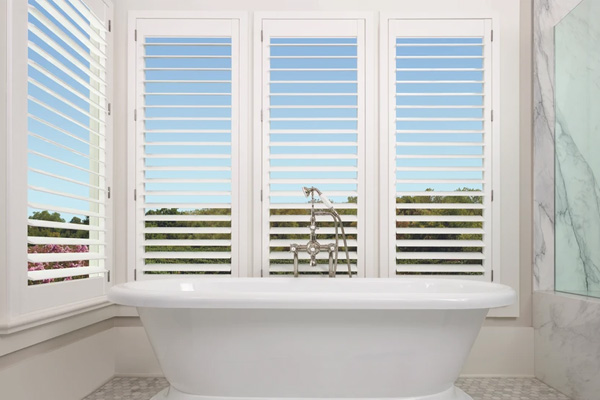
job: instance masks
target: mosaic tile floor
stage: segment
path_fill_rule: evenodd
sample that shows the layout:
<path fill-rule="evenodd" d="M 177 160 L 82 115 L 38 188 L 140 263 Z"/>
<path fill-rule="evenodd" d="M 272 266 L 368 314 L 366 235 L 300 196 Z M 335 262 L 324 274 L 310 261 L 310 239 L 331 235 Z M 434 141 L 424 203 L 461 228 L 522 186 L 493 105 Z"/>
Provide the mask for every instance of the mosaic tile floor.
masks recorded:
<path fill-rule="evenodd" d="M 569 400 L 567 397 L 537 380 L 532 378 L 463 378 L 458 381 L 457 385 L 476 400 Z M 167 386 L 167 381 L 163 378 L 138 378 L 118 377 L 113 379 L 83 400 L 148 400 L 163 388 Z"/>

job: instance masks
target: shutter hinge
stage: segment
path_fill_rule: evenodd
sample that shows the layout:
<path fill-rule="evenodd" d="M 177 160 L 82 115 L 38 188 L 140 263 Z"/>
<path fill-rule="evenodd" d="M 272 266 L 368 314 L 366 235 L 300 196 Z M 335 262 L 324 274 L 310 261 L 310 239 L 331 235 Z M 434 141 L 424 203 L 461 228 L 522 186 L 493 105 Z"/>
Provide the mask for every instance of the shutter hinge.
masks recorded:
<path fill-rule="evenodd" d="M 491 200 L 493 203 L 494 199 L 494 190 L 492 190 L 491 193 Z"/>
<path fill-rule="evenodd" d="M 261 268 L 261 270 L 260 273 L 262 278 L 264 276 L 264 272 Z"/>
<path fill-rule="evenodd" d="M 108 103 L 107 106 L 107 115 L 110 116 L 111 114 L 111 103 Z"/>
<path fill-rule="evenodd" d="M 494 270 L 491 270 L 491 280 L 493 283 L 494 279 Z"/>
<path fill-rule="evenodd" d="M 110 271 L 107 271 L 107 281 L 110 282 Z"/>
<path fill-rule="evenodd" d="M 493 43 L 494 37 L 494 30 L 491 30 L 491 40 Z"/>
<path fill-rule="evenodd" d="M 110 199 L 111 197 L 111 189 L 110 185 L 107 189 L 107 198 Z"/>
<path fill-rule="evenodd" d="M 111 32 L 112 26 L 111 20 L 108 20 L 108 32 Z"/>
<path fill-rule="evenodd" d="M 134 41 L 138 42 L 137 41 L 137 30 L 138 29 L 134 30 Z"/>
<path fill-rule="evenodd" d="M 263 121 L 263 112 L 261 109 L 261 117 L 260 118 L 262 123 Z"/>
<path fill-rule="evenodd" d="M 137 110 L 134 110 L 134 121 L 137 121 Z"/>
<path fill-rule="evenodd" d="M 134 269 L 134 280 L 137 280 L 137 269 Z"/>
<path fill-rule="evenodd" d="M 134 201 L 137 201 L 137 189 L 134 189 Z"/>
<path fill-rule="evenodd" d="M 264 30 L 261 30 L 261 42 L 265 41 L 264 40 Z"/>
<path fill-rule="evenodd" d="M 491 120 L 493 123 L 494 119 L 494 110 L 491 110 Z"/>
<path fill-rule="evenodd" d="M 260 200 L 262 203 L 263 199 L 263 190 L 261 190 L 260 193 Z"/>

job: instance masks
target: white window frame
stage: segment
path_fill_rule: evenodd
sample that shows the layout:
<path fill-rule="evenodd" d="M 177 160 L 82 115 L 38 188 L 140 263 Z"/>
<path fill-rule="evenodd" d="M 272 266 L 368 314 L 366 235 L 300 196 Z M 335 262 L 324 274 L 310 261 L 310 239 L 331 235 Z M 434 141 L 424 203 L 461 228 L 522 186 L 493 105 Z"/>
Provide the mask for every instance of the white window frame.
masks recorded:
<path fill-rule="evenodd" d="M 127 281 L 138 280 L 136 264 L 143 262 L 137 231 L 138 227 L 136 193 L 139 176 L 139 162 L 137 152 L 137 126 L 136 115 L 143 115 L 139 105 L 139 98 L 136 66 L 137 58 L 136 26 L 138 21 L 152 19 L 167 19 L 210 20 L 224 19 L 237 21 L 240 35 L 239 46 L 239 66 L 248 65 L 248 48 L 244 33 L 248 32 L 247 13 L 235 12 L 156 11 L 134 11 L 129 13 L 128 28 L 128 50 L 127 69 L 128 73 L 127 118 L 127 169 L 128 173 L 127 194 Z M 250 145 L 249 135 L 248 104 L 244 99 L 248 99 L 248 72 L 240 68 L 239 102 L 237 146 L 232 136 L 232 253 L 232 267 L 230 275 L 203 275 L 203 277 L 239 277 L 248 276 L 249 264 L 247 260 L 248 245 L 245 234 L 249 225 L 249 213 L 242 208 L 244 204 L 249 204 L 249 186 L 243 183 L 249 183 L 250 173 L 248 166 L 248 159 L 251 155 L 238 149 L 247 149 Z M 238 197 L 233 196 L 237 191 Z"/>
<path fill-rule="evenodd" d="M 107 305 L 106 292 L 111 283 L 107 282 L 110 272 L 103 277 L 28 286 L 27 271 L 27 222 L 28 218 L 27 193 L 27 177 L 28 163 L 27 159 L 28 147 L 27 131 L 28 121 L 28 104 L 27 100 L 28 86 L 28 70 L 22 66 L 27 65 L 28 55 L 28 1 L 11 1 L 7 10 L 7 69 L 6 146 L 5 151 L 6 161 L 6 264 L 5 277 L 4 319 L 0 321 L 0 334 L 10 333 L 49 321 Z M 106 201 L 106 264 L 109 271 L 113 271 L 114 257 L 113 250 L 112 217 L 113 213 L 112 198 Z M 107 116 L 106 125 L 106 187 L 113 187 L 112 161 L 113 125 L 112 116 Z M 107 99 L 112 99 L 113 65 L 113 33 L 107 33 L 107 55 L 111 61 L 107 63 Z M 114 9 L 111 0 L 85 0 L 90 7 L 106 7 L 105 18 L 107 22 L 113 20 Z"/>
<path fill-rule="evenodd" d="M 492 230 L 491 268 L 494 272 L 485 280 L 512 286 L 519 294 L 520 269 L 519 248 L 519 214 L 513 211 L 519 209 L 519 194 L 518 163 L 511 154 L 518 154 L 519 148 L 518 110 L 511 109 L 510 104 L 519 104 L 518 78 L 510 66 L 518 64 L 518 52 L 510 51 L 511 42 L 514 47 L 514 40 L 504 41 L 506 20 L 501 23 L 499 13 L 493 10 L 485 11 L 464 9 L 451 12 L 430 12 L 380 13 L 380 60 L 387 59 L 387 51 L 389 44 L 389 22 L 393 20 L 428 19 L 426 20 L 481 19 L 491 20 L 493 35 L 492 58 L 492 109 L 495 115 L 492 123 L 492 189 L 494 193 L 494 200 L 491 208 L 493 225 Z M 389 168 L 391 162 L 386 137 L 389 120 L 389 76 L 388 63 L 384 61 L 379 64 L 380 83 L 379 100 L 381 105 L 379 118 L 380 130 L 380 174 L 379 179 L 380 201 L 380 265 L 395 265 L 395 258 L 389 248 L 391 241 L 391 225 L 395 225 L 395 215 L 391 213 L 389 190 L 390 175 Z M 519 301 L 510 306 L 491 310 L 488 317 L 519 317 Z M 388 277 L 393 277 L 392 268 L 388 268 Z M 513 196 L 503 196 L 503 192 L 511 193 Z M 513 90 L 504 90 L 510 86 Z M 506 115 L 501 110 L 507 110 Z"/>
<path fill-rule="evenodd" d="M 254 276 L 269 276 L 269 270 L 269 209 L 263 195 L 268 169 L 268 163 L 265 159 L 266 136 L 268 132 L 266 127 L 267 117 L 262 122 L 260 115 L 267 116 L 267 112 L 263 109 L 265 92 L 263 94 L 265 54 L 263 54 L 263 22 L 269 20 L 279 21 L 292 20 L 343 20 L 360 21 L 364 28 L 364 36 L 358 40 L 364 47 L 364 114 L 363 134 L 358 137 L 359 164 L 364 166 L 359 172 L 358 199 L 359 203 L 358 212 L 358 245 L 361 249 L 358 258 L 358 277 L 377 277 L 379 272 L 377 268 L 376 229 L 374 225 L 365 222 L 377 219 L 377 193 L 376 189 L 377 175 L 377 166 L 375 162 L 369 162 L 369 157 L 376 155 L 377 143 L 377 135 L 368 135 L 368 132 L 376 132 L 376 91 L 375 60 L 377 56 L 376 28 L 374 14 L 362 12 L 258 12 L 254 13 L 254 59 L 253 68 L 254 77 L 253 110 L 254 122 L 252 139 L 253 143 L 254 194 L 253 199 L 253 254 Z"/>

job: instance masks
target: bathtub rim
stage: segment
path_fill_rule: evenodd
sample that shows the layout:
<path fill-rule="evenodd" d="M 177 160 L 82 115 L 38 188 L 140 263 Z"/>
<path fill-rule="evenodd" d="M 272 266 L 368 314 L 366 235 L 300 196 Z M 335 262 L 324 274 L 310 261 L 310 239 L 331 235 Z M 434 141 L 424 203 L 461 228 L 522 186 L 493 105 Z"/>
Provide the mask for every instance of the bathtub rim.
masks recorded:
<path fill-rule="evenodd" d="M 351 284 L 360 281 L 367 285 L 383 281 L 397 281 L 399 286 L 414 283 L 421 285 L 429 283 L 453 284 L 458 289 L 463 285 L 471 288 L 480 287 L 480 291 L 467 292 L 458 290 L 446 293 L 428 291 L 420 292 L 387 292 L 299 291 L 237 291 L 217 292 L 181 291 L 148 289 L 149 286 L 159 286 L 162 281 L 166 286 L 184 283 L 197 282 L 208 285 L 216 283 L 239 282 L 277 281 L 291 286 L 310 285 L 311 280 L 321 280 L 325 278 L 231 278 L 184 277 L 130 282 L 114 286 L 109 291 L 108 298 L 112 302 L 127 306 L 157 308 L 239 309 L 296 309 L 411 310 L 488 309 L 512 305 L 518 296 L 511 287 L 495 283 L 469 280 L 434 278 L 360 278 L 353 280 Z M 331 279 L 331 285 L 338 285 L 342 287 L 351 280 Z"/>

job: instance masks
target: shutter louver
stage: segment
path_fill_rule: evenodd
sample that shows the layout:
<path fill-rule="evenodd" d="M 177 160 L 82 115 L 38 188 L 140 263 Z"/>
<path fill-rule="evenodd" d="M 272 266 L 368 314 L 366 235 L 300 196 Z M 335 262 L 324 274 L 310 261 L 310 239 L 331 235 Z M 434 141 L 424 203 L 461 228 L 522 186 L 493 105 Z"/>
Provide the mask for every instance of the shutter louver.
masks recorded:
<path fill-rule="evenodd" d="M 363 168 L 362 152 L 364 129 L 364 22 L 357 20 L 268 20 L 263 22 L 263 145 L 264 195 L 263 206 L 263 270 L 271 275 L 290 274 L 293 270 L 293 255 L 288 251 L 291 243 L 305 244 L 309 238 L 310 201 L 302 195 L 302 186 L 317 186 L 331 199 L 342 218 L 347 235 L 353 274 L 361 268 L 358 244 L 360 240 L 359 223 L 361 212 Z M 299 253 L 299 269 L 301 274 L 328 275 L 328 253 L 323 251 L 317 255 L 318 267 L 309 267 L 309 256 L 305 253 Z M 323 245 L 333 242 L 335 230 L 331 217 L 318 216 L 317 240 Z M 338 274 L 347 274 L 343 243 L 340 239 Z M 317 209 L 324 206 L 316 204 Z"/>
<path fill-rule="evenodd" d="M 393 152 L 393 186 L 394 243 L 395 275 L 471 275 L 484 276 L 489 270 L 491 231 L 491 62 L 490 24 L 485 20 L 424 20 L 418 21 L 396 20 L 390 24 L 390 81 L 393 85 L 390 100 L 390 135 Z"/>
<path fill-rule="evenodd" d="M 80 0 L 28 0 L 28 213 L 28 279 L 30 285 L 68 280 L 103 276 L 107 272 L 106 253 L 107 193 L 106 170 L 106 128 L 107 52 L 106 29 L 103 22 Z"/>
<path fill-rule="evenodd" d="M 137 185 L 138 271 L 138 279 L 185 274 L 231 274 L 233 261 L 232 212 L 233 181 L 232 172 L 232 151 L 237 141 L 237 52 L 238 40 L 236 22 L 229 20 L 162 20 L 155 22 L 145 20 L 138 23 L 138 67 L 137 146 L 138 162 Z"/>

